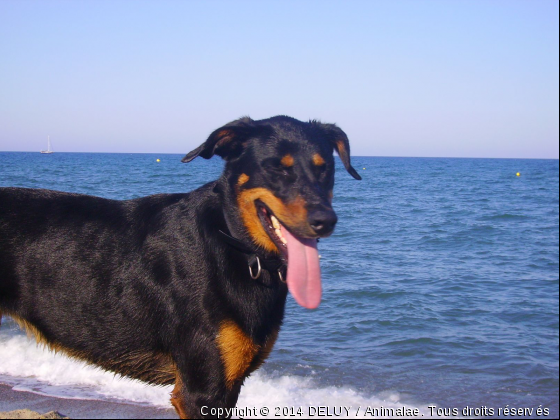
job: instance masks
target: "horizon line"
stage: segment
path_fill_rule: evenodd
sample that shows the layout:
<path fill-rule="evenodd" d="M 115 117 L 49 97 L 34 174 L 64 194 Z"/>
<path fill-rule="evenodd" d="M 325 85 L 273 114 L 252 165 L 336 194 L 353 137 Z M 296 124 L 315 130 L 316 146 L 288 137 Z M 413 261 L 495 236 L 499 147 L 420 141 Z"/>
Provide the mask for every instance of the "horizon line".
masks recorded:
<path fill-rule="evenodd" d="M 560 158 L 555 158 L 511 157 L 476 157 L 468 156 L 464 157 L 454 156 L 406 156 L 384 155 L 351 155 L 352 158 L 392 158 L 415 159 L 489 159 L 512 160 L 560 160 Z M 53 152 L 53 154 L 61 153 L 62 154 L 134 154 L 143 155 L 141 154 L 150 155 L 183 155 L 186 153 L 158 152 L 72 152 L 62 151 L 60 152 Z M 34 153 L 41 154 L 40 151 L 0 151 L 0 153 Z"/>

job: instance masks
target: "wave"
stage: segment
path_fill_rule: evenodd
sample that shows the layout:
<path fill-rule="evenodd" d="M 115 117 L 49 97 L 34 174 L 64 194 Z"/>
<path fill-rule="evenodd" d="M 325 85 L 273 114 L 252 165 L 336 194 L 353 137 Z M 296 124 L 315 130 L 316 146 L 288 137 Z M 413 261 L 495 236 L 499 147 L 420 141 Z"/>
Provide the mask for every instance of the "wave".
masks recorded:
<path fill-rule="evenodd" d="M 171 408 L 169 400 L 173 386 L 160 387 L 147 385 L 137 381 L 117 376 L 86 364 L 46 350 L 22 334 L 7 330 L 0 334 L 0 382 L 12 386 L 14 390 L 67 399 L 94 400 L 125 403 L 162 408 Z M 321 407 L 330 407 L 332 415 L 335 407 L 352 407 L 348 414 L 344 411 L 342 417 L 364 417 L 366 407 L 393 409 L 405 407 L 409 409 L 417 408 L 420 416 L 430 417 L 430 410 L 427 404 L 416 404 L 410 401 L 403 401 L 399 393 L 392 391 L 369 396 L 350 387 L 319 386 L 313 378 L 288 375 L 260 370 L 246 380 L 237 405 L 238 409 L 257 409 L 269 407 L 269 417 L 275 417 L 277 407 L 302 407 L 304 413 L 309 416 L 309 410 Z M 244 417 L 251 418 L 250 411 L 246 411 Z M 262 417 L 258 411 L 256 417 Z"/>
<path fill-rule="evenodd" d="M 498 214 L 480 217 L 480 220 L 490 221 L 497 220 L 518 220 L 529 219 L 529 216 L 520 214 L 502 213 L 503 214 Z"/>

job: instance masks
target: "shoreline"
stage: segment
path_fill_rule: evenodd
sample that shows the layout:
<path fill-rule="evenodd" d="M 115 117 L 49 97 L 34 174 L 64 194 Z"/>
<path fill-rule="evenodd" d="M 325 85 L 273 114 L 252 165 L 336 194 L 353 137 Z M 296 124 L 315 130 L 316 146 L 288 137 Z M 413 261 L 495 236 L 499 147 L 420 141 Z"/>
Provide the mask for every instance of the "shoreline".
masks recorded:
<path fill-rule="evenodd" d="M 72 419 L 88 418 L 95 419 L 107 419 L 111 418 L 120 419 L 152 418 L 155 419 L 175 419 L 177 416 L 173 408 L 163 409 L 133 405 L 124 403 L 119 403 L 95 400 L 66 399 L 35 394 L 30 392 L 22 391 L 16 391 L 10 386 L 0 382 L 0 412 L 4 413 L 17 410 L 28 409 L 43 414 L 54 411 L 59 413 L 64 417 L 68 417 Z"/>

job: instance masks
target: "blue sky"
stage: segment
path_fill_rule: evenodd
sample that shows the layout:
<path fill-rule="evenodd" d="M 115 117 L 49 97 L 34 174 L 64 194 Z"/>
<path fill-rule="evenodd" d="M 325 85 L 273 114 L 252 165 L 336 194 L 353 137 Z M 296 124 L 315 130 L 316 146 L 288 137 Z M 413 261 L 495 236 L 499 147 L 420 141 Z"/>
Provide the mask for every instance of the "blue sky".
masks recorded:
<path fill-rule="evenodd" d="M 48 134 L 56 151 L 186 153 L 204 141 L 212 130 L 245 114 L 257 119 L 283 114 L 304 120 L 313 119 L 336 123 L 349 135 L 353 155 L 533 158 L 559 158 L 559 45 L 558 2 L 553 0 L 462 0 L 272 1 L 135 1 L 55 1 L 1 0 L 0 5 L 0 151 L 37 151 L 45 148 Z"/>

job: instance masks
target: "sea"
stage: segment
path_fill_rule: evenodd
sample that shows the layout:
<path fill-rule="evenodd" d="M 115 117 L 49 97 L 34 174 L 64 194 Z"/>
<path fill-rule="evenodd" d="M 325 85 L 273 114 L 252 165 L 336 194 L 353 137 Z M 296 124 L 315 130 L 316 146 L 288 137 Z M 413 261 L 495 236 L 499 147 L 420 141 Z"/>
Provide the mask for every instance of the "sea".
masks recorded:
<path fill-rule="evenodd" d="M 337 161 L 334 207 L 340 219 L 335 234 L 320 243 L 324 293 L 320 308 L 310 311 L 299 306 L 288 296 L 285 322 L 271 357 L 243 386 L 237 408 L 270 408 L 269 416 L 279 415 L 310 416 L 354 417 L 399 416 L 399 411 L 373 412 L 373 408 L 413 408 L 415 417 L 471 417 L 559 418 L 559 160 L 355 157 L 352 163 L 364 179 L 356 182 Z M 0 186 L 44 188 L 124 200 L 159 193 L 187 192 L 219 177 L 224 163 L 217 156 L 209 161 L 199 158 L 188 164 L 180 163 L 182 155 L 157 154 L 33 153 L 0 153 Z M 118 401 L 153 407 L 169 407 L 169 387 L 153 387 L 114 375 L 38 347 L 5 316 L 0 333 L 0 382 L 20 390 L 64 398 Z"/>

